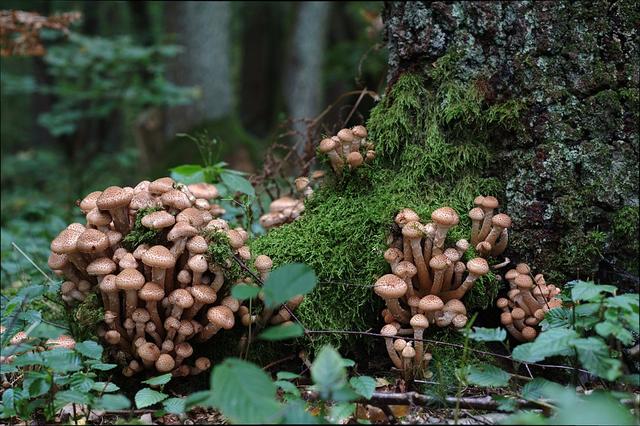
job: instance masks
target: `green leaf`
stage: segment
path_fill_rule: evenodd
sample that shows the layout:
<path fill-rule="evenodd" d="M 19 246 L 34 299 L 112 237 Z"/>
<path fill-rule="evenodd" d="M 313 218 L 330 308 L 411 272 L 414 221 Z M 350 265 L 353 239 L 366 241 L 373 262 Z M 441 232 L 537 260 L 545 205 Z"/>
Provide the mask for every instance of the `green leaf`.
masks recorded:
<path fill-rule="evenodd" d="M 84 356 L 88 358 L 96 359 L 100 359 L 102 357 L 103 349 L 97 342 L 88 340 L 83 342 L 77 343 L 75 346 L 75 350 Z"/>
<path fill-rule="evenodd" d="M 466 369 L 466 378 L 467 382 L 480 386 L 491 387 L 503 387 L 508 385 L 511 375 L 505 371 L 499 368 L 489 364 L 479 364 L 481 365 L 469 366 Z"/>
<path fill-rule="evenodd" d="M 469 332 L 468 337 L 473 340 L 478 341 L 498 341 L 503 342 L 506 338 L 506 331 L 501 328 L 493 328 L 473 327 L 473 330 Z"/>
<path fill-rule="evenodd" d="M 135 404 L 138 409 L 144 408 L 158 403 L 168 398 L 168 395 L 161 392 L 156 391 L 149 388 L 144 388 L 137 392 L 135 396 Z"/>
<path fill-rule="evenodd" d="M 559 401 L 555 416 L 550 419 L 552 424 L 565 425 L 632 425 L 637 424 L 629 410 L 609 395 L 604 393 L 594 391 L 592 394 L 582 397 L 577 397 L 573 390 L 567 390 L 563 394 L 554 396 L 554 400 Z"/>
<path fill-rule="evenodd" d="M 321 398 L 325 399 L 329 399 L 332 393 L 346 385 L 346 370 L 342 362 L 342 358 L 335 349 L 327 345 L 322 348 L 318 354 L 311 367 L 311 376 L 320 394 Z"/>
<path fill-rule="evenodd" d="M 94 409 L 107 411 L 128 409 L 131 404 L 129 400 L 126 396 L 119 394 L 112 395 L 108 394 L 104 395 L 95 402 L 93 406 Z"/>
<path fill-rule="evenodd" d="M 619 322 L 603 321 L 605 322 L 600 322 L 595 325 L 595 331 L 601 336 L 605 338 L 611 335 L 615 336 L 621 342 L 626 346 L 630 345 L 634 342 L 634 338 L 631 332 L 627 331 Z"/>
<path fill-rule="evenodd" d="M 241 301 L 243 300 L 250 299 L 257 297 L 257 296 L 260 291 L 259 287 L 252 286 L 245 284 L 237 284 L 232 287 L 231 291 L 231 295 L 235 298 Z"/>
<path fill-rule="evenodd" d="M 95 363 L 97 364 L 93 364 L 89 366 L 91 367 L 89 368 L 102 371 L 106 371 L 111 370 L 117 367 L 117 364 Z"/>
<path fill-rule="evenodd" d="M 92 389 L 95 382 L 92 378 L 88 377 L 85 373 L 80 372 L 74 374 L 71 378 L 69 384 L 71 389 L 74 390 L 85 393 Z"/>
<path fill-rule="evenodd" d="M 545 313 L 545 316 L 543 320 L 540 324 L 543 331 L 554 328 L 568 328 L 571 323 L 571 310 L 566 308 L 560 307 L 552 309 Z"/>
<path fill-rule="evenodd" d="M 214 368 L 211 377 L 211 387 L 213 394 L 213 405 L 234 423 L 269 423 L 276 422 L 281 416 L 281 406 L 276 399 L 277 387 L 263 370 L 251 363 L 235 358 L 229 358 Z"/>
<path fill-rule="evenodd" d="M 346 358 L 342 358 L 342 364 L 345 368 L 349 368 L 355 366 L 355 361 L 351 359 Z"/>
<path fill-rule="evenodd" d="M 198 182 L 202 182 L 204 177 L 203 171 L 203 167 L 201 165 L 189 164 L 185 164 L 169 169 L 171 173 L 171 177 L 177 182 L 181 182 L 188 185 L 189 184 Z"/>
<path fill-rule="evenodd" d="M 545 425 L 550 424 L 545 417 L 541 414 L 530 411 L 522 411 L 515 414 L 509 416 L 501 420 L 499 424 L 510 425 Z"/>
<path fill-rule="evenodd" d="M 84 404 L 88 404 L 89 401 L 88 396 L 89 396 L 86 392 L 82 392 L 77 390 L 67 390 L 65 391 L 60 391 L 55 394 L 55 400 L 57 405 L 63 406 L 69 403 Z"/>
<path fill-rule="evenodd" d="M 375 391 L 376 386 L 376 382 L 374 378 L 367 376 L 359 376 L 357 377 L 352 377 L 349 381 L 355 392 L 367 399 L 370 399 Z"/>
<path fill-rule="evenodd" d="M 305 402 L 297 400 L 296 401 L 292 401 L 287 404 L 284 409 L 284 424 L 320 424 L 320 419 L 310 414 L 306 409 Z"/>
<path fill-rule="evenodd" d="M 109 393 L 117 391 L 120 389 L 116 384 L 109 382 L 95 382 L 92 387 L 93 390 L 98 392 Z"/>
<path fill-rule="evenodd" d="M 255 197 L 255 190 L 249 181 L 243 177 L 225 170 L 219 175 L 222 181 L 231 191 L 243 193 L 251 197 Z"/>
<path fill-rule="evenodd" d="M 176 414 L 181 414 L 185 413 L 185 408 L 186 398 L 169 398 L 164 401 L 163 404 L 164 409 L 169 413 Z"/>
<path fill-rule="evenodd" d="M 208 390 L 194 392 L 185 398 L 185 410 L 189 410 L 194 407 L 198 406 L 204 408 L 208 408 L 213 406 L 213 393 Z"/>
<path fill-rule="evenodd" d="M 356 403 L 340 403 L 334 405 L 330 407 L 329 411 L 329 415 L 328 419 L 330 423 L 335 424 L 342 424 L 347 419 L 354 413 L 356 407 Z"/>
<path fill-rule="evenodd" d="M 65 348 L 56 348 L 41 353 L 45 366 L 58 373 L 63 373 L 80 370 L 82 366 L 81 360 L 77 354 L 70 350 Z"/>
<path fill-rule="evenodd" d="M 591 301 L 600 297 L 604 292 L 614 294 L 617 290 L 616 286 L 606 285 L 597 285 L 592 282 L 576 281 L 571 289 L 571 297 L 574 302 L 579 301 Z"/>
<path fill-rule="evenodd" d="M 260 339 L 272 341 L 283 340 L 303 336 L 304 334 L 304 329 L 300 324 L 296 323 L 289 323 L 270 327 L 264 330 L 259 336 Z"/>
<path fill-rule="evenodd" d="M 492 398 L 494 401 L 498 402 L 498 410 L 508 412 L 512 412 L 516 411 L 517 407 L 517 400 L 512 397 L 507 397 L 500 395 L 493 395 Z"/>
<path fill-rule="evenodd" d="M 297 397 L 300 397 L 300 392 L 298 388 L 292 383 L 288 381 L 284 380 L 276 380 L 275 385 L 283 390 L 284 392 Z"/>
<path fill-rule="evenodd" d="M 149 385 L 156 386 L 163 385 L 167 383 L 172 379 L 172 374 L 170 373 L 166 373 L 168 374 L 165 374 L 148 379 L 141 382 Z"/>
<path fill-rule="evenodd" d="M 522 398 L 533 401 L 552 397 L 554 393 L 561 392 L 564 388 L 564 387 L 554 382 L 552 382 L 542 378 L 535 378 L 524 385 L 522 389 Z"/>
<path fill-rule="evenodd" d="M 42 395 L 48 392 L 51 387 L 51 384 L 49 375 L 43 372 L 30 371 L 25 373 L 23 383 L 23 389 L 28 392 L 29 398 L 34 398 Z"/>
<path fill-rule="evenodd" d="M 573 340 L 572 344 L 576 349 L 578 354 L 578 358 L 583 367 L 590 371 L 591 373 L 607 380 L 612 381 L 616 379 L 622 375 L 621 368 L 621 364 L 620 360 L 611 358 L 609 353 L 609 349 L 602 339 L 594 337 L 582 338 Z"/>
<path fill-rule="evenodd" d="M 280 371 L 276 373 L 276 378 L 279 380 L 290 380 L 299 378 L 302 377 L 298 374 L 293 373 L 285 371 Z"/>
<path fill-rule="evenodd" d="M 313 290 L 317 282 L 316 274 L 311 268 L 304 264 L 300 263 L 292 263 L 281 266 L 270 272 L 269 276 L 263 288 L 265 305 L 270 308 L 274 308 L 295 296 L 300 295 L 304 295 Z"/>
<path fill-rule="evenodd" d="M 547 357 L 559 355 L 572 355 L 572 351 L 571 342 L 578 337 L 577 333 L 573 330 L 561 328 L 554 328 L 541 333 L 535 341 L 517 346 L 513 351 L 512 356 L 515 360 L 527 362 L 535 362 L 543 360 Z"/>
<path fill-rule="evenodd" d="M 632 312 L 638 313 L 640 309 L 640 296 L 636 293 L 630 293 L 612 297 L 610 297 L 605 299 L 605 305 L 609 307 L 618 307 L 625 310 Z"/>

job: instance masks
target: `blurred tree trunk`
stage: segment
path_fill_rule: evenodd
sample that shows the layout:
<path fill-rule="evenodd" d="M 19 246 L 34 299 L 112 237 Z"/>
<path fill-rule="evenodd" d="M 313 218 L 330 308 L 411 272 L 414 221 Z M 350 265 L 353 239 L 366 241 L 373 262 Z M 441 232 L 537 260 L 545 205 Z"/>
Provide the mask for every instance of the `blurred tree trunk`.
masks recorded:
<path fill-rule="evenodd" d="M 509 240 L 512 259 L 533 262 L 534 271 L 559 280 L 574 277 L 590 278 L 596 273 L 607 283 L 632 283 L 637 292 L 638 278 L 638 83 L 637 4 L 634 0 L 600 1 L 439 2 L 385 2 L 383 16 L 389 53 L 389 85 L 406 72 L 420 73 L 426 77 L 434 62 L 445 55 L 454 60 L 455 73 L 449 84 L 474 84 L 488 105 L 513 100 L 522 106 L 518 128 L 501 135 L 491 147 L 495 152 L 490 174 L 496 174 L 505 185 L 503 194 L 499 194 L 504 209 L 513 219 L 514 231 Z"/>
<path fill-rule="evenodd" d="M 291 119 L 295 120 L 293 129 L 301 134 L 294 138 L 294 144 L 305 139 L 307 125 L 299 119 L 311 119 L 319 113 L 324 102 L 322 98 L 323 74 L 323 67 L 328 29 L 328 18 L 332 2 L 312 1 L 299 3 L 294 26 L 287 69 L 285 74 L 284 93 L 286 105 Z M 302 142 L 298 146 L 298 153 L 302 155 L 305 147 Z"/>
<path fill-rule="evenodd" d="M 132 31 L 135 33 L 138 40 L 141 44 L 147 46 L 153 44 L 153 35 L 150 30 L 151 26 L 151 21 L 146 1 L 127 1 L 131 14 L 133 25 Z"/>
<path fill-rule="evenodd" d="M 229 2 L 172 1 L 165 3 L 165 16 L 167 33 L 176 35 L 175 43 L 184 47 L 184 51 L 174 58 L 169 67 L 169 77 L 175 83 L 182 86 L 198 86 L 201 91 L 201 97 L 190 105 L 171 108 L 168 112 L 164 134 L 170 139 L 177 133 L 187 131 L 204 121 L 222 118 L 231 114 L 234 105 L 230 59 L 231 44 L 229 35 L 231 10 Z"/>

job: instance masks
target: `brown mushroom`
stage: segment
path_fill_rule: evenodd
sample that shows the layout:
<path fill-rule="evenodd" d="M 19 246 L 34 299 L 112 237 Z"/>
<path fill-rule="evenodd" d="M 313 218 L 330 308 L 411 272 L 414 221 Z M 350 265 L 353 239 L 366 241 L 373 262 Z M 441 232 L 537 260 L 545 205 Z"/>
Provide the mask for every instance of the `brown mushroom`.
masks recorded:
<path fill-rule="evenodd" d="M 408 288 L 405 281 L 393 274 L 385 274 L 377 280 L 374 286 L 374 290 L 376 294 L 384 299 L 387 306 L 392 314 L 400 321 L 406 323 L 410 321 L 410 314 L 400 306 L 398 299 L 406 294 Z"/>
<path fill-rule="evenodd" d="M 133 312 L 137 307 L 137 291 L 141 289 L 145 282 L 145 277 L 138 270 L 129 268 L 122 271 L 116 276 L 115 282 L 118 289 L 125 292 L 125 316 L 130 319 L 133 313 Z"/>
<path fill-rule="evenodd" d="M 486 275 L 489 271 L 489 266 L 485 259 L 481 258 L 475 258 L 468 261 L 466 265 L 469 273 L 467 277 L 461 285 L 457 289 L 449 291 L 440 295 L 443 301 L 447 301 L 453 299 L 461 299 L 467 291 L 471 289 L 477 278 Z"/>
<path fill-rule="evenodd" d="M 124 234 L 128 232 L 130 228 L 128 212 L 128 207 L 133 195 L 133 188 L 121 188 L 117 186 L 110 186 L 104 190 L 96 200 L 96 207 L 101 210 L 108 210 L 113 220 L 115 230 Z"/>
<path fill-rule="evenodd" d="M 445 240 L 448 230 L 459 223 L 459 218 L 455 210 L 449 207 L 443 207 L 438 209 L 437 209 L 432 213 L 431 217 L 436 227 L 436 231 L 434 236 L 433 251 L 433 255 L 442 254 Z"/>

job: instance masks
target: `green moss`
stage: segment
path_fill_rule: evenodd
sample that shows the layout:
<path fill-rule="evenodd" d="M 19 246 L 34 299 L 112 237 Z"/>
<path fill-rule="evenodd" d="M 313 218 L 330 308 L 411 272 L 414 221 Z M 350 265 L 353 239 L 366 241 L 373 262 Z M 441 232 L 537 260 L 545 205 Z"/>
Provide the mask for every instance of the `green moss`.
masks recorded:
<path fill-rule="evenodd" d="M 387 239 L 393 228 L 393 218 L 400 209 L 407 207 L 413 209 L 426 221 L 434 209 L 447 205 L 453 207 L 460 215 L 460 224 L 450 231 L 449 243 L 469 236 L 470 222 L 466 214 L 478 194 L 500 194 L 504 188 L 497 179 L 490 177 L 491 152 L 487 146 L 493 131 L 519 115 L 517 104 L 487 106 L 474 85 L 458 85 L 440 80 L 452 71 L 436 66 L 433 79 L 426 79 L 414 74 L 405 74 L 393 85 L 387 95 L 372 111 L 367 125 L 370 140 L 376 144 L 376 160 L 338 178 L 334 176 L 307 201 L 305 212 L 299 220 L 271 231 L 251 244 L 252 252 L 269 255 L 276 265 L 291 262 L 305 262 L 315 270 L 319 278 L 319 284 L 298 309 L 296 314 L 307 328 L 314 330 L 367 330 L 375 323 L 383 302 L 373 293 L 371 287 L 377 278 L 390 269 L 383 258 Z M 488 307 L 498 291 L 493 276 L 488 276 L 479 282 L 464 300 L 470 310 Z M 353 342 L 353 338 L 342 335 L 314 335 L 309 343 L 314 350 L 327 342 L 344 348 Z M 456 68 L 444 60 L 440 66 Z"/>
<path fill-rule="evenodd" d="M 88 339 L 96 339 L 95 335 L 98 325 L 103 321 L 104 315 L 104 310 L 100 302 L 96 293 L 89 293 L 85 300 L 74 307 L 72 311 L 72 321 L 69 322 L 72 328 L 72 336 L 78 341 L 82 341 Z"/>
<path fill-rule="evenodd" d="M 150 213 L 161 210 L 163 209 L 159 207 L 147 207 L 137 211 L 134 225 L 131 231 L 123 238 L 122 243 L 128 250 L 133 251 L 140 245 L 143 244 L 155 245 L 160 243 L 162 232 L 159 230 L 150 229 L 142 225 L 141 221 L 143 217 Z"/>
<path fill-rule="evenodd" d="M 235 282 L 241 277 L 242 273 L 239 265 L 233 259 L 234 254 L 230 244 L 229 238 L 226 233 L 215 230 L 205 229 L 203 232 L 203 236 L 208 243 L 208 247 L 206 255 L 207 259 L 210 264 L 215 264 L 221 266 L 224 270 L 224 274 L 227 282 Z"/>
<path fill-rule="evenodd" d="M 615 215 L 613 219 L 613 237 L 619 251 L 625 251 L 629 260 L 622 265 L 628 271 L 637 275 L 639 270 L 639 266 L 637 261 L 640 250 L 640 243 L 638 239 L 640 222 L 640 210 L 638 206 L 626 206 L 619 210 Z"/>

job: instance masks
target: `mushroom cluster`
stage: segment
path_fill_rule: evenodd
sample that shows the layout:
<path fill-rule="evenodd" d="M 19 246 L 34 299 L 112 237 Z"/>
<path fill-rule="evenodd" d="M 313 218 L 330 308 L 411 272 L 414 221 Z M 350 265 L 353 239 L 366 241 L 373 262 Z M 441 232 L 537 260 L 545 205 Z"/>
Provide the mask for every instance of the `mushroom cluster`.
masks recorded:
<path fill-rule="evenodd" d="M 490 256 L 495 257 L 500 255 L 504 252 L 508 245 L 508 229 L 511 228 L 512 222 L 510 217 L 503 213 L 494 214 L 495 209 L 499 208 L 499 202 L 494 196 L 485 196 L 479 195 L 474 200 L 474 207 L 469 211 L 468 215 L 472 222 L 471 239 L 471 244 L 479 255 L 485 258 Z"/>
<path fill-rule="evenodd" d="M 556 296 L 562 291 L 553 284 L 547 284 L 542 274 L 538 274 L 532 278 L 530 267 L 525 263 L 519 263 L 505 274 L 505 278 L 509 283 L 510 289 L 507 294 L 507 298 L 498 298 L 496 305 L 503 311 L 500 318 L 502 324 L 515 339 L 522 342 L 531 341 L 536 338 L 538 331 L 535 327 L 544 319 L 545 313 L 554 308 L 562 306 L 562 301 Z"/>
<path fill-rule="evenodd" d="M 471 259 L 465 264 L 462 259 L 470 243 L 463 239 L 457 241 L 454 247 L 445 248 L 445 241 L 449 229 L 458 224 L 460 218 L 451 207 L 442 207 L 432 213 L 430 223 L 422 224 L 419 217 L 413 210 L 405 208 L 396 215 L 395 220 L 402 234 L 393 240 L 390 247 L 384 254 L 385 260 L 390 264 L 392 273 L 384 275 L 377 280 L 374 287 L 375 293 L 384 299 L 387 307 L 382 313 L 385 324 L 380 333 L 385 336 L 388 354 L 395 366 L 403 371 L 406 377 L 411 377 L 416 373 L 421 373 L 427 368 L 432 354 L 425 353 L 422 340 L 424 330 L 431 326 L 463 328 L 467 321 L 467 310 L 461 299 L 473 286 L 476 280 L 490 271 L 486 260 L 480 257 Z M 412 335 L 415 340 L 411 343 L 395 336 Z"/>
<path fill-rule="evenodd" d="M 144 370 L 156 370 L 161 373 L 170 372 L 177 376 L 197 374 L 210 368 L 210 360 L 204 357 L 196 359 L 192 366 L 186 362 L 195 352 L 191 342 L 205 342 L 221 331 L 234 328 L 236 315 L 244 323 L 246 313 L 239 301 L 230 295 L 231 282 L 249 282 L 249 278 L 240 273 L 231 273 L 235 258 L 240 262 L 248 262 L 252 257 L 247 245 L 248 233 L 240 227 L 231 229 L 226 221 L 216 217 L 222 210 L 209 202 L 218 195 L 214 185 L 203 183 L 183 185 L 165 176 L 152 182 L 143 181 L 134 188 L 111 187 L 90 194 L 78 204 L 88 219 L 86 225 L 75 223 L 70 225 L 52 241 L 49 265 L 57 274 L 68 280 L 63 284 L 62 297 L 68 304 L 76 303 L 93 290 L 99 291 L 105 311 L 104 324 L 97 334 L 114 349 L 116 358 L 124 361 L 123 375 L 130 376 Z M 257 256 L 255 267 L 264 276 L 272 264 L 267 256 Z M 136 233 L 150 239 L 150 243 L 128 238 Z"/>
<path fill-rule="evenodd" d="M 331 166 L 336 174 L 340 175 L 345 167 L 352 169 L 359 167 L 365 162 L 373 160 L 376 154 L 374 148 L 374 144 L 367 140 L 367 131 L 365 127 L 360 124 L 349 129 L 345 128 L 340 130 L 337 135 L 324 139 L 320 142 L 319 149 L 320 153 L 328 156 Z"/>

